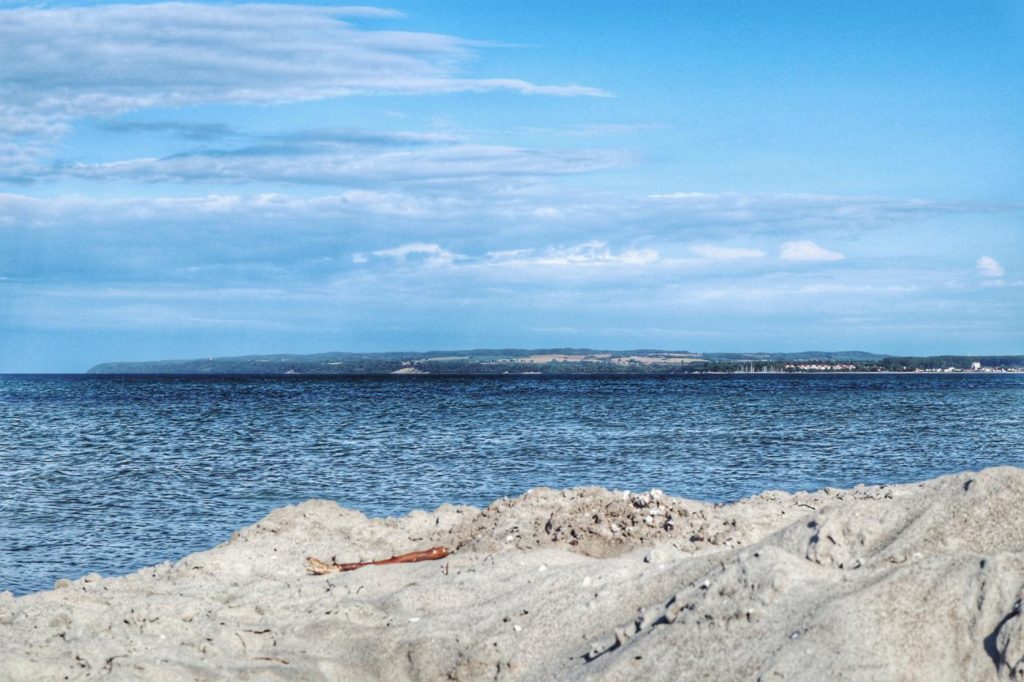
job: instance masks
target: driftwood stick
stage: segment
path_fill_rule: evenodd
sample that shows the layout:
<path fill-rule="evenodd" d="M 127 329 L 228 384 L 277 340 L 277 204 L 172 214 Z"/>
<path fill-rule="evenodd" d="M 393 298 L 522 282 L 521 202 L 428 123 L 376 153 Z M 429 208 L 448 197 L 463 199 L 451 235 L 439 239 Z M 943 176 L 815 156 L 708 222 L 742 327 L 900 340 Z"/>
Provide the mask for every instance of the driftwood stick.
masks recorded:
<path fill-rule="evenodd" d="M 450 553 L 446 547 L 439 547 L 397 555 L 385 560 L 348 563 L 338 563 L 333 560 L 329 563 L 312 557 L 307 557 L 307 567 L 310 573 L 317 575 L 321 575 L 334 572 L 352 571 L 365 566 L 394 564 L 436 560 L 446 557 Z"/>

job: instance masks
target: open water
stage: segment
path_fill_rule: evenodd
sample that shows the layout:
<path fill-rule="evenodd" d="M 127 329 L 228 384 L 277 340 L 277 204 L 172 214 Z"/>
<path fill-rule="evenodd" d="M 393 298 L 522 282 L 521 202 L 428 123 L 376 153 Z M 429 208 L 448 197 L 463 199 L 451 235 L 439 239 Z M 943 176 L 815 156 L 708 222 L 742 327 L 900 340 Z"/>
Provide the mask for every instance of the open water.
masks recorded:
<path fill-rule="evenodd" d="M 0 589 L 18 594 L 51 587 L 55 579 L 89 573 L 120 574 L 211 547 L 278 506 L 323 497 L 372 515 L 398 514 L 447 502 L 482 504 L 535 487 L 592 485 L 635 490 L 659 488 L 671 494 L 706 500 L 731 500 L 767 489 L 795 490 L 912 481 L 958 471 L 1003 464 L 1024 466 L 1024 376 L 1020 375 L 739 375 L 658 377 L 206 377 L 0 376 Z"/>

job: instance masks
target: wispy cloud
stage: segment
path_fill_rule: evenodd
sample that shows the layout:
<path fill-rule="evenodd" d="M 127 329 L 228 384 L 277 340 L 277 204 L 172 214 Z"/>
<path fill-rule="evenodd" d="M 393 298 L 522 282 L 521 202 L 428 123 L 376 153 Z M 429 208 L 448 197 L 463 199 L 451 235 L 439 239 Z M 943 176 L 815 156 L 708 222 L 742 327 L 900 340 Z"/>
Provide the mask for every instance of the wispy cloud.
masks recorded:
<path fill-rule="evenodd" d="M 385 19 L 402 16 L 394 11 L 369 7 L 320 7 L 312 5 L 252 4 L 153 3 L 65 7 L 34 7 L 0 8 L 0 137 L 28 138 L 57 136 L 82 116 L 107 117 L 134 110 L 214 103 L 242 104 L 313 101 L 359 94 L 423 94 L 506 91 L 530 95 L 569 96 L 607 96 L 599 87 L 569 84 L 539 84 L 508 77 L 467 78 L 464 68 L 483 45 L 457 36 L 420 32 L 369 30 L 355 24 L 360 18 Z M 179 132 L 195 136 L 201 130 L 181 128 Z"/>
<path fill-rule="evenodd" d="M 934 201 L 912 198 L 796 193 L 727 193 L 677 192 L 647 195 L 647 201 L 667 214 L 671 213 L 683 216 L 710 216 L 720 222 L 731 222 L 743 226 L 747 229 L 777 226 L 781 223 L 868 227 L 874 225 L 929 215 L 1014 210 L 1019 211 L 1021 207 L 1005 207 Z"/>
<path fill-rule="evenodd" d="M 373 252 L 374 256 L 394 259 L 405 263 L 410 261 L 431 267 L 450 264 L 460 257 L 436 244 L 430 243 L 408 243 L 389 249 L 378 250 Z M 365 256 L 356 253 L 356 262 L 365 261 Z"/>
<path fill-rule="evenodd" d="M 212 123 L 186 123 L 170 121 L 139 122 L 127 121 L 105 121 L 100 124 L 100 128 L 109 132 L 132 134 L 137 133 L 163 133 L 173 135 L 186 140 L 204 142 L 242 135 L 238 131 L 224 124 Z"/>
<path fill-rule="evenodd" d="M 616 253 L 602 240 L 593 240 L 584 243 L 567 247 L 550 248 L 540 253 L 531 249 L 496 252 L 488 253 L 487 262 L 503 266 L 588 266 L 622 265 L 627 266 L 646 266 L 659 260 L 659 253 L 653 249 L 627 249 Z"/>
<path fill-rule="evenodd" d="M 13 139 L 5 139 L 0 133 L 0 182 L 4 182 L 16 184 L 31 184 L 32 180 L 45 171 L 41 164 L 41 160 L 50 152 L 49 147 L 38 140 L 32 139 L 21 140 Z"/>
<path fill-rule="evenodd" d="M 808 262 L 819 261 L 835 261 L 845 259 L 844 254 L 829 250 L 809 240 L 785 241 L 780 248 L 779 259 L 785 261 L 804 261 Z"/>
<path fill-rule="evenodd" d="M 474 269 L 489 268 L 560 268 L 618 266 L 644 266 L 657 262 L 659 258 L 658 251 L 651 249 L 627 249 L 615 252 L 603 241 L 593 240 L 581 244 L 540 249 L 528 248 L 486 252 L 483 256 L 471 256 L 452 252 L 435 243 L 414 242 L 372 252 L 372 256 L 389 259 L 405 264 L 416 264 L 430 267 L 455 264 Z M 365 253 L 355 253 L 352 261 L 358 264 L 367 263 L 371 260 Z"/>
<path fill-rule="evenodd" d="M 99 197 L 68 195 L 46 198 L 20 193 L 0 193 L 0 225 L 115 225 L 137 221 L 202 221 L 204 216 L 218 215 L 239 225 L 293 223 L 321 224 L 374 215 L 398 220 L 420 236 L 407 241 L 433 241 L 464 234 L 468 225 L 486 224 L 492 227 L 475 233 L 479 249 L 508 249 L 514 232 L 534 243 L 542 237 L 548 242 L 580 243 L 597 238 L 624 244 L 650 238 L 687 243 L 687 251 L 696 258 L 758 258 L 760 249 L 719 242 L 771 238 L 797 242 L 813 228 L 864 231 L 878 227 L 905 226 L 912 220 L 972 212 L 971 205 L 919 204 L 917 210 L 909 210 L 899 198 L 877 206 L 877 211 L 835 225 L 829 220 L 839 205 L 859 203 L 857 197 L 835 198 L 823 209 L 816 201 L 807 206 L 781 206 L 768 195 L 755 195 L 748 203 L 747 220 L 738 222 L 731 209 L 712 201 L 700 206 L 679 207 L 625 194 L 561 189 L 536 183 L 516 183 L 511 175 L 495 176 L 493 184 L 477 185 L 469 175 L 463 183 L 420 185 L 379 182 L 362 188 L 357 181 L 345 182 L 338 170 L 338 184 L 348 185 L 344 189 L 317 194 L 293 192 L 219 193 L 176 196 Z M 459 158 L 455 154 L 450 171 L 487 173 L 488 164 L 479 159 Z M 384 164 L 396 174 L 389 179 L 418 179 L 394 160 Z M 430 146 L 410 150 L 426 164 L 435 150 Z M 524 161 L 519 170 L 526 174 L 541 170 Z M 528 149 L 508 152 L 529 157 Z M 302 173 L 296 161 L 296 178 Z"/>
<path fill-rule="evenodd" d="M 271 142 L 245 147 L 180 154 L 164 158 L 145 158 L 95 164 L 77 163 L 58 168 L 55 174 L 93 179 L 153 182 L 240 182 L 267 181 L 303 184 L 330 184 L 402 179 L 424 179 L 435 183 L 447 179 L 555 175 L 589 172 L 622 165 L 627 159 L 621 152 L 599 150 L 543 150 L 515 147 L 449 143 L 444 139 L 410 136 L 378 136 L 385 139 L 321 139 L 314 141 Z"/>

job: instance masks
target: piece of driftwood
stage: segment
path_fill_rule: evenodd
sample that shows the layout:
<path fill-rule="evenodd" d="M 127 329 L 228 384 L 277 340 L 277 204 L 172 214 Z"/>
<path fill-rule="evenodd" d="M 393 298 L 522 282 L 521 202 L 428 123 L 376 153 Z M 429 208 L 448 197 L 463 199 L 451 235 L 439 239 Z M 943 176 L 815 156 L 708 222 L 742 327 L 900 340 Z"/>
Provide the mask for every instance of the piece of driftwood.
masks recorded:
<path fill-rule="evenodd" d="M 327 562 L 311 557 L 307 557 L 307 567 L 310 573 L 317 575 L 321 575 L 334 572 L 342 572 L 355 570 L 364 566 L 408 563 L 441 559 L 448 556 L 449 552 L 447 548 L 439 546 L 424 550 L 411 552 L 394 556 L 388 559 L 375 561 L 347 563 Z"/>

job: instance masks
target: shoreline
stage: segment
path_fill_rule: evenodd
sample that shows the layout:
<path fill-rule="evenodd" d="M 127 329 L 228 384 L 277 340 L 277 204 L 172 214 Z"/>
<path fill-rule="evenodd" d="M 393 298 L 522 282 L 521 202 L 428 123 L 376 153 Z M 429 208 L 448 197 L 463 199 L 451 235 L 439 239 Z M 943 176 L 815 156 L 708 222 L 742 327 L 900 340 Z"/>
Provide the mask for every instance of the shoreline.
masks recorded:
<path fill-rule="evenodd" d="M 1024 674 L 1024 514 L 1024 468 L 1000 467 L 902 485 L 861 486 L 791 494 L 770 491 L 729 504 L 711 504 L 662 495 L 597 489 L 537 490 L 481 508 L 448 506 L 377 520 L 319 499 L 280 509 L 213 549 L 113 579 L 91 575 L 19 598 L 0 592 L 0 680 L 111 677 L 115 679 L 636 679 L 834 678 L 1007 679 Z M 306 556 L 347 561 L 375 560 L 444 545 L 452 554 L 437 561 L 366 568 L 323 576 L 308 574 Z"/>
<path fill-rule="evenodd" d="M 738 371 L 734 372 L 714 371 L 686 372 L 612 372 L 550 373 L 534 371 L 491 373 L 487 372 L 428 372 L 338 373 L 232 373 L 152 373 L 146 372 L 124 373 L 0 373 L 0 377 L 61 377 L 118 378 L 285 378 L 290 379 L 313 378 L 367 378 L 452 377 L 462 378 L 473 377 L 519 377 L 523 376 L 553 378 L 635 378 L 640 377 L 663 378 L 705 376 L 756 376 L 760 375 L 781 376 L 888 375 L 956 376 L 961 375 L 977 376 L 984 375 L 1015 376 L 1024 375 L 1024 368 L 1015 369 L 966 370 L 848 370 L 826 371 Z"/>

